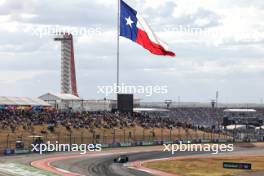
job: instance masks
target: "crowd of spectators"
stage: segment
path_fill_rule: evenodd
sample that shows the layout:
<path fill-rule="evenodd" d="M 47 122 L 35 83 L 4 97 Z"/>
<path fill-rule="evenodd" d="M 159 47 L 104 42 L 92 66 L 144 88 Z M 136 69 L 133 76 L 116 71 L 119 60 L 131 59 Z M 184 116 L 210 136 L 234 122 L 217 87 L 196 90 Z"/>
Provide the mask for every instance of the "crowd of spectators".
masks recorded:
<path fill-rule="evenodd" d="M 46 125 L 55 126 L 62 125 L 68 129 L 77 128 L 104 128 L 108 129 L 115 128 L 127 128 L 131 127 L 140 126 L 146 128 L 161 127 L 168 128 L 179 125 L 176 120 L 170 119 L 171 118 L 151 117 L 150 115 L 137 113 L 131 114 L 127 114 L 107 112 L 52 112 L 25 111 L 4 110 L 0 110 L 0 129 L 10 129 L 14 131 L 19 127 L 23 127 L 24 130 L 29 130 L 36 125 Z"/>
<path fill-rule="evenodd" d="M 140 126 L 146 128 L 169 128 L 178 127 L 198 129 L 216 129 L 222 124 L 223 116 L 223 108 L 176 108 L 170 110 L 167 117 L 163 117 L 156 115 L 152 115 L 148 113 L 141 113 L 127 114 L 107 112 L 56 112 L 25 111 L 5 110 L 0 110 L 0 129 L 10 129 L 14 132 L 19 126 L 26 130 L 30 130 L 36 125 L 44 125 L 55 126 L 61 125 L 68 129 L 77 128 L 85 128 L 89 129 L 96 128 L 104 128 L 108 129 L 117 128 L 127 128 L 131 127 Z M 258 116 L 264 116 L 264 110 L 258 110 Z"/>
<path fill-rule="evenodd" d="M 223 113 L 224 109 L 220 108 L 212 108 L 206 107 L 208 108 L 175 108 L 170 111 L 170 117 L 174 119 L 176 119 L 182 122 L 196 126 L 196 125 L 206 127 L 218 126 L 222 124 L 223 118 Z"/>
<path fill-rule="evenodd" d="M 189 124 L 192 126 L 198 126 L 196 125 L 206 128 L 216 128 L 223 123 L 224 111 L 224 110 L 228 108 L 214 108 L 206 107 L 198 108 L 200 107 L 191 108 L 187 107 L 189 108 L 175 108 L 171 109 L 170 113 L 170 117 L 184 123 Z M 262 108 L 256 108 L 257 113 L 256 116 L 257 117 L 264 120 L 264 109 Z M 245 108 L 240 108 L 243 109 L 247 109 Z"/>

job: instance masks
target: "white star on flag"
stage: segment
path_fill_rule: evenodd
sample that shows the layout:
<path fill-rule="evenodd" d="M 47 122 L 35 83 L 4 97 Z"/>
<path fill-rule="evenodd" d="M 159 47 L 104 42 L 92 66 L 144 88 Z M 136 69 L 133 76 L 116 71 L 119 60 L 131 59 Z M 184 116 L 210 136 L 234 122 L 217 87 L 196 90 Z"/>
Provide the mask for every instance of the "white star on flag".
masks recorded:
<path fill-rule="evenodd" d="M 132 24 L 134 23 L 131 19 L 130 15 L 128 18 L 125 18 L 127 22 L 126 25 L 129 25 L 132 29 Z"/>

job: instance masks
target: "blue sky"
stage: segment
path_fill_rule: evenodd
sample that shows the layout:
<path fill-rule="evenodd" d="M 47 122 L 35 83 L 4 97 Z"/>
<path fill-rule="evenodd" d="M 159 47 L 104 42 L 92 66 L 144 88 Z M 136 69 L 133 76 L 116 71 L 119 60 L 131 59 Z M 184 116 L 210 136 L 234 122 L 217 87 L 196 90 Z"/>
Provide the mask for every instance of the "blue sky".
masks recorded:
<path fill-rule="evenodd" d="M 219 0 L 210 1 L 204 0 L 128 0 L 126 2 L 136 9 L 149 23 L 152 28 L 161 39 L 166 42 L 177 55 L 175 58 L 154 56 L 139 46 L 126 39 L 121 38 L 120 45 L 120 67 L 121 81 L 127 85 L 162 86 L 168 86 L 168 94 L 164 95 L 156 94 L 151 97 L 136 95 L 146 101 L 162 101 L 166 99 L 177 100 L 180 95 L 182 101 L 208 102 L 214 98 L 217 89 L 220 93 L 220 101 L 228 103 L 235 102 L 250 102 L 259 103 L 264 95 L 264 77 L 264 51 L 263 47 L 264 29 L 263 16 L 264 1 L 258 0 L 249 1 Z M 69 0 L 58 1 L 46 0 L 27 0 L 23 1 L 11 0 L 0 0 L 0 21 L 1 25 L 0 32 L 0 96 L 22 96 L 35 97 L 48 92 L 60 92 L 60 45 L 52 40 L 53 36 L 46 33 L 46 29 L 52 30 L 65 28 L 77 32 L 85 29 L 87 33 L 75 34 L 75 54 L 79 95 L 87 99 L 99 99 L 105 96 L 97 93 L 97 86 L 112 85 L 116 79 L 115 74 L 116 62 L 115 58 L 116 50 L 116 0 L 99 0 L 95 1 L 77 0 L 73 1 Z M 35 34 L 42 30 L 41 37 Z"/>

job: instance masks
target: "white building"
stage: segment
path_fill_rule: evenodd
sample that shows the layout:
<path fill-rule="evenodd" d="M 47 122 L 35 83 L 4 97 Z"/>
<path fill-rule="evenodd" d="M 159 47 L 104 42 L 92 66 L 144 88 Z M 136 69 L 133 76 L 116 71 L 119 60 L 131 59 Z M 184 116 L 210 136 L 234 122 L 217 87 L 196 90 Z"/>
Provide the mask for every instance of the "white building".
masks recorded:
<path fill-rule="evenodd" d="M 41 99 L 45 101 L 51 105 L 55 108 L 59 110 L 66 110 L 81 111 L 82 105 L 82 99 L 78 97 L 71 94 L 58 94 L 48 93 L 38 97 Z"/>
<path fill-rule="evenodd" d="M 71 94 L 58 94 L 48 93 L 38 97 L 41 99 L 45 101 L 54 107 L 59 110 L 63 110 L 82 111 L 111 111 L 112 108 L 111 103 L 109 100 L 84 100 L 78 97 Z"/>

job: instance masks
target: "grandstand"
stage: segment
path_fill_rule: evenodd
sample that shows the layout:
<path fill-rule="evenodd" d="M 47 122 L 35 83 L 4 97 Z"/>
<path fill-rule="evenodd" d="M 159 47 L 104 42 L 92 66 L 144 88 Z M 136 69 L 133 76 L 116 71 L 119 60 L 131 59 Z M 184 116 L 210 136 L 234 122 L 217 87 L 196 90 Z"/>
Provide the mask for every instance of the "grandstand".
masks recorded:
<path fill-rule="evenodd" d="M 22 140 L 29 146 L 32 141 L 33 140 L 27 136 L 44 136 L 45 142 L 46 140 L 53 141 L 57 140 L 60 142 L 78 142 L 89 141 L 90 143 L 99 142 L 110 144 L 117 142 L 132 142 L 143 141 L 147 142 L 184 140 L 207 140 L 215 138 L 229 138 L 229 135 L 220 134 L 219 131 L 211 131 L 207 128 L 198 128 L 190 124 L 184 123 L 180 120 L 160 117 L 156 114 L 146 112 L 142 113 L 134 113 L 133 115 L 108 112 L 107 111 L 95 112 L 48 111 L 44 110 L 12 110 L 6 109 L 4 110 L 0 110 L 0 130 L 1 134 L 0 139 L 0 144 L 2 149 L 7 147 L 14 146 L 16 139 Z"/>
<path fill-rule="evenodd" d="M 257 118 L 257 114 L 256 110 L 252 109 L 227 109 L 225 110 L 224 111 L 224 118 L 223 122 L 224 126 L 233 125 L 233 124 L 242 125 L 250 125 L 256 127 L 262 126 L 263 122 L 258 116 Z"/>
<path fill-rule="evenodd" d="M 212 106 L 212 102 L 182 102 L 173 101 L 170 105 L 171 108 L 211 108 Z M 251 108 L 255 109 L 256 108 L 264 108 L 264 104 L 250 103 L 218 103 L 217 106 L 217 108 L 226 108 L 224 109 L 231 108 L 237 109 L 240 108 L 247 108 L 245 109 Z M 141 102 L 141 106 L 144 107 L 150 107 L 165 108 L 166 106 L 167 105 L 163 102 Z"/>
<path fill-rule="evenodd" d="M 238 129 L 236 134 L 229 130 L 222 128 L 224 113 L 225 108 L 199 107 L 174 107 L 169 109 L 151 108 L 134 108 L 135 112 L 131 114 L 120 113 L 108 111 L 93 111 L 89 110 L 83 111 L 60 111 L 53 109 L 52 111 L 44 108 L 40 109 L 32 108 L 18 108 L 19 106 L 30 107 L 42 106 L 45 107 L 50 107 L 49 103 L 39 99 L 20 98 L 1 98 L 3 107 L 0 111 L 0 145 L 1 150 L 14 146 L 16 139 L 22 140 L 27 144 L 24 146 L 30 146 L 32 139 L 27 136 L 43 136 L 45 141 L 58 141 L 62 143 L 66 143 L 77 142 L 77 143 L 86 142 L 92 143 L 97 142 L 104 144 L 121 143 L 143 141 L 149 143 L 153 143 L 156 141 L 174 141 L 178 140 L 207 141 L 231 140 L 236 138 L 241 140 L 246 137 L 240 135 Z M 253 132 L 252 134 L 246 133 L 247 137 L 256 140 L 263 140 L 264 129 L 260 128 L 257 132 Z M 264 108 L 255 108 L 257 118 L 264 118 Z M 7 107 L 16 105 L 17 108 L 8 108 Z"/>
<path fill-rule="evenodd" d="M 225 111 L 224 109 L 224 114 L 223 125 L 225 129 L 233 133 L 233 138 L 236 139 L 245 141 L 256 140 L 263 140 L 264 138 L 264 128 L 262 128 L 263 124 L 263 120 L 262 120 L 261 116 L 257 116 L 257 111 L 254 109 L 226 109 Z"/>

